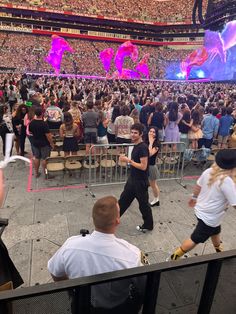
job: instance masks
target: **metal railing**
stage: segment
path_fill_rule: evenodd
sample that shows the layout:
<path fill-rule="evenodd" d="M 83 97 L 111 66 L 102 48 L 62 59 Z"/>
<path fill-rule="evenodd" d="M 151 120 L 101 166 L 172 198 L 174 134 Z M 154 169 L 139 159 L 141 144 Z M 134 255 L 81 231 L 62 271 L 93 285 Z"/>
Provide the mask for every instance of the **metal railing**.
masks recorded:
<path fill-rule="evenodd" d="M 183 159 L 185 149 L 186 149 L 185 143 L 181 142 L 176 143 L 164 142 L 161 144 L 161 148 L 160 151 L 157 156 L 156 161 L 160 173 L 160 177 L 157 181 L 170 180 L 175 180 L 179 183 L 182 184 L 183 177 L 184 163 L 184 157 Z"/>
<path fill-rule="evenodd" d="M 121 155 L 131 156 L 131 152 L 133 148 L 133 144 L 115 144 L 103 145 L 99 144 L 91 146 L 89 153 L 89 174 L 88 183 L 89 187 L 105 185 L 117 184 L 121 184 L 126 182 L 128 176 L 129 170 L 129 166 L 125 163 L 118 160 Z"/>
<path fill-rule="evenodd" d="M 72 172 L 68 172 L 64 168 L 63 177 L 60 181 L 59 185 L 66 186 L 80 183 L 81 184 L 86 183 L 92 195 L 92 187 L 124 184 L 127 180 L 130 171 L 130 167 L 127 163 L 118 161 L 121 154 L 131 157 L 131 153 L 134 146 L 133 144 L 109 144 L 105 145 L 99 144 L 91 146 L 88 155 L 86 152 L 85 145 L 81 145 L 76 156 L 79 161 L 80 159 L 81 167 L 73 172 L 75 176 L 71 177 Z M 184 166 L 184 158 L 185 144 L 181 142 L 177 143 L 169 143 L 162 143 L 156 159 L 156 164 L 159 170 L 159 176 L 158 181 L 175 180 L 182 186 Z M 51 162 L 56 161 L 57 157 L 63 157 L 64 155 L 59 145 L 56 151 L 51 152 Z M 64 162 L 66 162 L 66 158 L 64 158 Z M 57 186 L 58 186 L 58 181 L 56 181 Z M 67 172 L 68 175 L 64 176 Z"/>
<path fill-rule="evenodd" d="M 93 145 L 90 149 L 88 159 L 89 176 L 88 181 L 88 186 L 91 187 L 106 185 L 119 184 L 125 183 L 129 174 L 129 165 L 126 164 L 119 161 L 119 156 L 123 154 L 130 157 L 133 148 L 133 144 L 111 144 L 107 145 Z M 159 180 L 176 180 L 182 185 L 184 163 L 183 157 L 185 149 L 185 144 L 181 142 L 179 143 L 172 143 L 166 142 L 161 144 L 161 148 L 156 159 L 156 163 L 158 167 L 160 174 Z"/>
<path fill-rule="evenodd" d="M 100 289 L 101 284 L 107 284 L 112 288 L 115 282 L 119 282 L 126 279 L 135 279 L 145 276 L 146 282 L 143 292 L 142 306 L 139 313 L 146 314 L 165 313 L 169 312 L 183 314 L 189 313 L 204 314 L 235 314 L 236 307 L 235 288 L 235 278 L 236 250 L 226 251 L 226 252 L 167 262 L 113 272 L 87 277 L 14 290 L 0 293 L 0 313 L 5 314 L 42 314 L 89 314 L 91 311 L 91 289 Z"/>

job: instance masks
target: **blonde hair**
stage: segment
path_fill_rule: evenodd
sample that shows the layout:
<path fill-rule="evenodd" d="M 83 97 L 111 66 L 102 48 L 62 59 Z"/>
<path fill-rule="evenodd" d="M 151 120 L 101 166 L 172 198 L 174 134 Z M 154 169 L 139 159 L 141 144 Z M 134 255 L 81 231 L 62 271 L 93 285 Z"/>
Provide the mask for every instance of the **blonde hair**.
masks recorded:
<path fill-rule="evenodd" d="M 212 168 L 212 171 L 211 171 L 209 180 L 208 185 L 209 187 L 214 184 L 217 180 L 220 180 L 220 184 L 221 186 L 223 182 L 226 177 L 231 177 L 234 183 L 236 184 L 236 168 L 230 169 L 223 169 L 219 167 L 216 163 L 214 163 L 211 168 Z"/>

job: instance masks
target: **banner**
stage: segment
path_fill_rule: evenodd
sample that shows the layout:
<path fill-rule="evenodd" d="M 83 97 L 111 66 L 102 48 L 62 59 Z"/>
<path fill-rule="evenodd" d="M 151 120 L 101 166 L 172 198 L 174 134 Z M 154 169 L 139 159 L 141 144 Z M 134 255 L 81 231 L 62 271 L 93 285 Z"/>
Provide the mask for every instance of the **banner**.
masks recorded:
<path fill-rule="evenodd" d="M 10 73 L 15 72 L 16 68 L 14 67 L 4 67 L 0 66 L 0 73 Z"/>

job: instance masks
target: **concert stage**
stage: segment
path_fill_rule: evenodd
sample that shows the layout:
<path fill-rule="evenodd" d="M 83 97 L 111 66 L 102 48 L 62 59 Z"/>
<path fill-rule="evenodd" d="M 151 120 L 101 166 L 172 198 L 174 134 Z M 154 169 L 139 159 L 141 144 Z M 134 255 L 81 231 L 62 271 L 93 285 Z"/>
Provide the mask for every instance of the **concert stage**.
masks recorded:
<path fill-rule="evenodd" d="M 67 74 L 59 74 L 58 76 L 53 73 L 41 73 L 31 72 L 27 72 L 26 75 L 38 76 L 49 77 L 71 78 L 81 79 L 92 80 L 114 80 L 103 76 L 87 75 Z M 134 79 L 132 80 L 139 81 L 143 81 L 166 82 L 171 82 L 190 83 L 205 83 L 212 82 L 211 79 L 206 78 L 204 79 L 196 79 L 192 80 L 192 79 L 187 81 L 185 80 L 175 80 L 155 79 Z"/>

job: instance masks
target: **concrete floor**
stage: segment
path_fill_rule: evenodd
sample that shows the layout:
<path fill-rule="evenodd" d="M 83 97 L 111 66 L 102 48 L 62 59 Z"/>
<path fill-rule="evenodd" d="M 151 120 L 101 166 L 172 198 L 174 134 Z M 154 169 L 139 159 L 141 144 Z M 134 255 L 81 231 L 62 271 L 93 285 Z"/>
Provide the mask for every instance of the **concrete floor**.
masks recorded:
<path fill-rule="evenodd" d="M 0 210 L 0 217 L 9 219 L 9 223 L 2 236 L 3 240 L 7 246 L 13 260 L 24 280 L 24 287 L 51 282 L 52 280 L 47 270 L 47 261 L 64 242 L 68 237 L 78 234 L 80 229 L 85 228 L 93 231 L 93 226 L 91 216 L 91 210 L 94 203 L 100 197 L 111 194 L 118 197 L 123 189 L 122 185 L 96 187 L 91 190 L 96 197 L 92 197 L 90 192 L 85 186 L 81 185 L 80 177 L 67 177 L 63 179 L 66 184 L 72 184 L 73 188 L 63 189 L 62 175 L 58 174 L 54 179 L 45 180 L 42 176 L 36 179 L 32 176 L 31 191 L 29 189 L 29 181 L 30 167 L 21 161 L 9 165 L 4 171 L 5 175 L 5 200 L 3 206 Z M 161 194 L 160 201 L 162 206 L 153 208 L 153 213 L 155 224 L 154 230 L 145 234 L 140 233 L 134 228 L 142 222 L 141 215 L 138 209 L 136 200 L 122 218 L 117 232 L 117 236 L 125 239 L 137 246 L 143 251 L 147 253 L 150 263 L 163 262 L 183 240 L 189 236 L 194 228 L 196 221 L 193 210 L 186 205 L 195 180 L 189 179 L 184 181 L 186 188 L 184 188 L 175 181 L 166 181 L 160 182 Z M 229 207 L 222 226 L 222 236 L 224 250 L 236 249 L 236 221 L 235 210 Z M 200 245 L 186 256 L 193 256 L 214 253 L 211 241 Z M 186 175 L 196 175 L 201 173 L 201 169 L 188 166 L 185 171 Z M 195 313 L 190 309 L 181 313 Z"/>
<path fill-rule="evenodd" d="M 30 168 L 24 162 L 18 161 L 14 164 L 10 164 L 5 170 L 5 200 L 3 206 L 0 210 L 0 217 L 9 219 L 9 225 L 5 230 L 2 237 L 8 248 L 12 258 L 16 264 L 25 281 L 25 287 L 49 282 L 51 278 L 47 271 L 47 261 L 69 236 L 78 234 L 80 229 L 85 228 L 93 231 L 93 226 L 91 216 L 91 210 L 94 203 L 100 197 L 111 194 L 118 198 L 124 186 L 122 185 L 96 187 L 92 188 L 95 198 L 91 196 L 89 190 L 83 186 L 80 177 L 70 177 L 65 174 L 64 181 L 76 188 L 63 189 L 62 174 L 56 175 L 54 179 L 45 180 L 43 176 L 37 179 L 32 177 L 31 187 L 33 191 L 27 191 Z M 134 228 L 142 222 L 141 215 L 138 209 L 136 200 L 122 218 L 116 236 L 126 239 L 148 254 L 151 263 L 164 261 L 168 256 L 184 239 L 190 235 L 196 223 L 193 210 L 186 205 L 195 180 L 185 180 L 186 188 L 184 188 L 175 181 L 164 181 L 159 183 L 161 190 L 160 207 L 153 207 L 155 226 L 153 231 L 145 234 L 140 233 Z M 230 208 L 227 213 L 222 228 L 222 237 L 224 249 L 235 249 L 236 231 L 235 227 L 236 219 L 234 210 Z M 197 247 L 188 256 L 200 255 L 215 252 L 211 244 L 209 240 L 206 243 Z M 200 174 L 201 170 L 190 166 L 185 170 L 186 174 Z"/>

